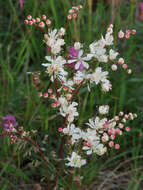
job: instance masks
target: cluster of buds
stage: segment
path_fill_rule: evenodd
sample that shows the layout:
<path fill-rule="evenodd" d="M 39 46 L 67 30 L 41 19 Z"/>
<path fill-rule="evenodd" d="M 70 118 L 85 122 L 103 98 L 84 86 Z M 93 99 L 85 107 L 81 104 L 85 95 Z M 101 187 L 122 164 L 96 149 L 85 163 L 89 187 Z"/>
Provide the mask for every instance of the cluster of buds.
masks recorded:
<path fill-rule="evenodd" d="M 53 90 L 50 88 L 49 87 L 48 91 L 43 93 L 41 92 L 38 93 L 38 97 L 42 97 L 46 99 L 48 98 L 48 100 L 52 100 L 51 107 L 54 108 L 59 107 L 60 104 L 59 99 L 58 101 L 55 94 L 53 94 Z"/>
<path fill-rule="evenodd" d="M 117 62 L 117 64 L 115 63 L 111 65 L 111 69 L 114 71 L 117 71 L 118 67 L 118 66 L 122 66 L 123 69 L 127 71 L 128 74 L 131 74 L 132 72 L 132 70 L 128 68 L 128 65 L 123 62 L 125 62 L 123 58 L 121 57 L 120 57 Z M 121 29 L 118 33 L 118 37 L 119 39 L 126 38 L 126 39 L 130 38 L 131 33 L 132 34 L 134 35 L 136 34 L 136 30 L 134 29 L 131 30 L 127 29 L 124 33 Z M 118 52 L 116 52 L 112 50 L 112 52 L 110 49 L 110 53 L 109 51 L 111 59 L 114 59 L 118 54 Z M 109 27 L 108 31 L 110 29 Z"/>
<path fill-rule="evenodd" d="M 41 17 L 34 18 L 33 19 L 31 15 L 28 15 L 26 20 L 24 20 L 24 23 L 27 25 L 33 26 L 32 25 L 42 28 L 46 27 L 44 26 L 50 27 L 51 23 L 51 20 L 49 19 L 47 19 L 46 15 L 42 15 Z"/>
<path fill-rule="evenodd" d="M 68 20 L 71 20 L 73 17 L 74 19 L 77 18 L 78 14 L 78 12 L 82 7 L 83 9 L 82 5 L 78 5 L 80 6 L 73 6 L 69 11 L 68 17 L 67 15 Z"/>
<path fill-rule="evenodd" d="M 136 34 L 136 30 L 134 29 L 131 30 L 127 29 L 124 33 L 121 29 L 118 33 L 118 38 L 122 39 L 123 38 L 129 39 L 131 34 L 134 35 Z"/>

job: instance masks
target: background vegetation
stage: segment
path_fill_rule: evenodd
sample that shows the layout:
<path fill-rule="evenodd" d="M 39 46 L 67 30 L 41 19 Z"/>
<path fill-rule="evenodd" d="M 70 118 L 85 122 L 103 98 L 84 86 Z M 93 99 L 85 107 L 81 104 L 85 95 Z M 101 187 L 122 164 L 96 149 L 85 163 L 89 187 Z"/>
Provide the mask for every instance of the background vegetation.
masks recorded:
<path fill-rule="evenodd" d="M 91 95 L 83 89 L 80 93 L 79 101 L 82 102 L 80 116 L 78 123 L 80 125 L 90 117 L 95 112 L 97 104 L 110 104 L 111 108 L 111 117 L 115 115 L 121 110 L 127 112 L 131 111 L 137 113 L 138 117 L 131 125 L 131 132 L 119 138 L 121 149 L 117 151 L 114 150 L 102 157 L 92 157 L 89 164 L 82 169 L 81 174 L 77 170 L 74 177 L 77 180 L 79 176 L 83 176 L 82 187 L 77 186 L 73 183 L 70 189 L 105 190 L 139 190 L 143 189 L 143 106 L 143 21 L 139 20 L 139 1 L 132 0 L 121 0 L 118 7 L 114 1 L 93 0 L 70 0 L 26 0 L 22 10 L 18 0 L 0 0 L 1 11 L 0 12 L 0 116 L 11 114 L 17 118 L 19 125 L 23 125 L 26 130 L 38 129 L 38 141 L 41 146 L 46 133 L 54 138 L 48 138 L 47 142 L 44 146 L 46 155 L 50 161 L 49 168 L 52 181 L 54 177 L 56 165 L 55 166 L 56 155 L 58 151 L 60 139 L 57 130 L 57 126 L 59 127 L 62 122 L 58 115 L 54 115 L 48 103 L 39 100 L 37 93 L 32 81 L 32 76 L 26 73 L 30 71 L 40 71 L 42 63 L 46 54 L 45 47 L 42 41 L 42 35 L 37 29 L 26 27 L 23 22 L 26 16 L 30 14 L 34 17 L 38 15 L 46 14 L 53 22 L 52 26 L 58 28 L 64 25 L 67 13 L 71 6 L 81 4 L 84 6 L 77 24 L 77 36 L 81 42 L 88 45 L 92 41 L 99 38 L 102 32 L 104 33 L 109 23 L 114 22 L 114 27 L 116 32 L 120 29 L 128 29 L 136 28 L 137 34 L 121 44 L 120 50 L 127 63 L 133 70 L 133 74 L 129 76 L 121 69 L 116 74 L 112 73 L 113 91 L 108 94 L 99 93 L 97 89 L 92 90 Z M 32 189 L 31 184 L 40 183 L 44 190 L 44 170 L 41 166 L 40 158 L 33 150 L 29 144 L 24 147 L 11 146 L 7 138 L 0 139 L 0 189 L 5 190 L 9 190 Z M 69 44 L 74 40 L 70 37 L 75 34 L 74 28 L 71 24 L 69 28 L 71 35 L 67 36 L 67 40 Z M 66 183 L 66 174 L 65 177 L 59 179 L 58 182 L 62 188 Z M 48 87 L 49 81 L 42 82 L 43 88 Z M 67 173 L 63 167 L 63 173 Z M 3 130 L 1 125 L 0 130 Z M 39 77 L 44 78 L 44 76 Z"/>

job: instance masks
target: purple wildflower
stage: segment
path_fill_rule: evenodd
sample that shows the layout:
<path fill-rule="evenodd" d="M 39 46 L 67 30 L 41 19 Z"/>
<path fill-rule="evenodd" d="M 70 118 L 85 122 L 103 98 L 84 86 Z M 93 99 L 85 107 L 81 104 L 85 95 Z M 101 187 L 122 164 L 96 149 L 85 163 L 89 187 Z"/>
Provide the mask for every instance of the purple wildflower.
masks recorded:
<path fill-rule="evenodd" d="M 84 67 L 87 69 L 89 68 L 88 62 L 87 64 L 86 61 L 89 61 L 91 58 L 87 56 L 88 57 L 82 57 L 83 53 L 83 50 L 77 50 L 73 47 L 68 47 L 69 54 L 70 54 L 68 58 L 68 63 L 67 65 L 72 68 L 75 68 L 77 70 L 82 71 Z"/>
<path fill-rule="evenodd" d="M 13 115 L 10 115 L 2 117 L 2 125 L 4 126 L 5 130 L 13 130 L 18 124 L 18 123 Z"/>
<path fill-rule="evenodd" d="M 142 9 L 143 11 L 143 3 L 141 1 L 139 4 L 140 9 Z"/>

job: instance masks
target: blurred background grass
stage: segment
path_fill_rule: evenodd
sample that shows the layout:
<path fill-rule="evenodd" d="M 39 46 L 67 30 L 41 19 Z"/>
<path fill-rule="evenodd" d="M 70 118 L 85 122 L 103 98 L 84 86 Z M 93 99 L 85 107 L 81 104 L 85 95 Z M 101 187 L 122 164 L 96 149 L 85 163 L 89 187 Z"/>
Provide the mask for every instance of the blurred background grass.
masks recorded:
<path fill-rule="evenodd" d="M 37 0 L 26 0 L 22 10 L 18 0 L 0 0 L 0 100 L 0 116 L 11 114 L 15 116 L 20 124 L 27 130 L 38 129 L 38 140 L 40 144 L 46 133 L 54 139 L 49 138 L 45 147 L 46 150 L 45 155 L 52 161 L 48 165 L 52 180 L 55 174 L 55 150 L 56 154 L 59 147 L 60 139 L 56 129 L 62 122 L 58 116 L 50 117 L 54 114 L 47 102 L 41 102 L 37 96 L 37 92 L 32 83 L 32 77 L 26 74 L 29 71 L 38 71 L 42 69 L 41 64 L 46 54 L 42 40 L 42 36 L 39 30 L 27 28 L 23 22 L 27 15 L 31 15 L 34 17 L 45 14 L 53 21 L 52 28 L 64 26 L 68 10 L 74 5 L 83 4 L 83 9 L 78 20 L 77 26 L 78 37 L 80 41 L 87 45 L 91 42 L 100 37 L 101 33 L 104 33 L 109 23 L 114 22 L 114 31 L 136 28 L 137 34 L 121 44 L 120 49 L 121 55 L 125 58 L 126 62 L 133 70 L 133 74 L 129 76 L 122 70 L 115 74 L 111 72 L 111 80 L 113 83 L 113 89 L 111 93 L 103 94 L 97 89 L 93 89 L 90 94 L 84 89 L 80 91 L 79 102 L 82 102 L 80 116 L 78 123 L 80 125 L 95 113 L 97 104 L 109 104 L 111 107 L 111 116 L 116 115 L 120 110 L 129 111 L 137 113 L 138 117 L 131 125 L 131 132 L 119 138 L 121 149 L 117 151 L 111 151 L 103 157 L 93 157 L 89 160 L 90 164 L 83 168 L 81 172 L 77 171 L 75 175 L 82 175 L 84 180 L 81 182 L 89 190 L 128 190 L 143 190 L 143 110 L 143 20 L 139 20 L 139 1 L 133 0 L 121 0 L 119 6 L 116 8 L 116 1 L 98 0 L 45 0 L 41 1 Z M 0 189 L 5 190 L 13 190 L 28 189 L 27 184 L 42 183 L 44 188 L 44 182 L 40 181 L 42 175 L 44 178 L 44 171 L 40 164 L 40 157 L 36 154 L 24 157 L 25 153 L 30 152 L 30 145 L 26 145 L 26 148 L 19 149 L 14 145 L 10 146 L 7 138 L 0 139 Z M 66 39 L 69 44 L 74 40 L 70 37 L 75 33 L 74 28 L 72 25 L 68 29 L 71 35 L 68 35 Z M 66 174 L 64 178 L 61 177 L 58 182 L 62 188 L 66 183 Z M 75 187 L 73 183 L 72 189 L 83 189 L 80 187 Z M 49 80 L 43 84 L 43 87 L 48 86 Z M 32 161 L 35 165 L 35 160 L 37 160 L 37 167 L 33 166 Z"/>

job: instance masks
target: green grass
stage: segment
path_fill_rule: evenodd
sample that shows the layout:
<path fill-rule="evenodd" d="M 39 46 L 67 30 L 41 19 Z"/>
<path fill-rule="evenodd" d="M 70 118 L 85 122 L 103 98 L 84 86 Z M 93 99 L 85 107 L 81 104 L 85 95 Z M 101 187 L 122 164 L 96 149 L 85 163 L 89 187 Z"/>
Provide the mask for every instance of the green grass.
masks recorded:
<path fill-rule="evenodd" d="M 30 14 L 34 17 L 38 15 L 46 14 L 53 22 L 52 27 L 60 27 L 64 25 L 65 17 L 72 4 L 77 5 L 83 3 L 84 8 L 77 23 L 78 33 L 78 37 L 83 43 L 88 45 L 91 41 L 100 38 L 101 33 L 104 33 L 108 25 L 112 19 L 112 7 L 101 0 L 96 3 L 93 1 L 93 9 L 91 14 L 90 12 L 87 1 L 51 0 L 42 1 L 34 0 L 26 1 L 24 7 L 24 11 L 20 10 L 18 1 L 10 0 L 5 1 L 0 0 L 1 9 L 0 14 L 0 108 L 0 116 L 11 114 L 15 115 L 20 125 L 23 125 L 26 130 L 38 129 L 38 142 L 42 145 L 41 141 L 47 133 L 50 137 L 45 146 L 46 150 L 45 155 L 49 158 L 48 167 L 50 172 L 51 178 L 55 176 L 55 160 L 58 159 L 53 156 L 52 151 L 58 152 L 60 139 L 56 129 L 63 123 L 58 115 L 53 119 L 51 118 L 54 114 L 47 102 L 40 101 L 32 84 L 31 76 L 26 74 L 29 71 L 37 71 L 42 69 L 41 64 L 44 60 L 46 54 L 42 40 L 42 36 L 38 30 L 25 26 L 23 22 L 26 16 Z M 137 34 L 122 44 L 120 48 L 122 55 L 133 71 L 133 75 L 127 76 L 123 70 L 117 74 L 111 73 L 111 81 L 113 81 L 113 90 L 111 93 L 103 94 L 97 89 L 92 89 L 91 93 L 86 92 L 86 88 L 81 89 L 79 98 L 80 105 L 81 110 L 78 122 L 79 125 L 88 120 L 96 111 L 96 106 L 100 104 L 110 104 L 111 108 L 111 116 L 115 115 L 121 110 L 134 112 L 138 114 L 138 118 L 131 123 L 131 132 L 125 135 L 119 139 L 121 146 L 119 151 L 111 151 L 103 157 L 93 157 L 89 159 L 90 163 L 81 169 L 81 171 L 76 170 L 74 175 L 80 175 L 84 177 L 83 184 L 89 189 L 106 190 L 114 188 L 114 190 L 140 190 L 143 186 L 142 161 L 143 149 L 142 151 L 143 139 L 143 62 L 143 55 L 143 22 L 137 20 L 135 14 L 137 11 L 137 4 L 122 0 L 119 8 L 116 13 L 114 22 L 116 33 L 119 29 L 136 28 Z M 0 189 L 5 190 L 19 190 L 19 185 L 24 184 L 45 183 L 40 181 L 44 174 L 44 170 L 41 165 L 36 167 L 27 165 L 36 160 L 40 161 L 40 157 L 35 152 L 30 156 L 24 157 L 25 152 L 31 149 L 28 143 L 25 149 L 19 149 L 14 145 L 10 146 L 8 138 L 0 139 Z M 70 37 L 75 34 L 73 26 L 71 24 L 68 29 L 71 34 L 66 37 L 66 41 L 70 44 L 74 39 Z M 58 183 L 62 188 L 66 185 L 67 176 L 59 178 Z M 46 80 L 43 85 L 44 89 L 50 83 Z M 81 189 L 73 184 L 71 189 Z M 118 183 L 116 187 L 112 186 L 116 180 Z M 122 183 L 127 179 L 126 184 Z"/>

